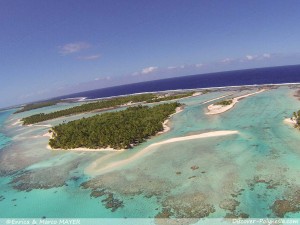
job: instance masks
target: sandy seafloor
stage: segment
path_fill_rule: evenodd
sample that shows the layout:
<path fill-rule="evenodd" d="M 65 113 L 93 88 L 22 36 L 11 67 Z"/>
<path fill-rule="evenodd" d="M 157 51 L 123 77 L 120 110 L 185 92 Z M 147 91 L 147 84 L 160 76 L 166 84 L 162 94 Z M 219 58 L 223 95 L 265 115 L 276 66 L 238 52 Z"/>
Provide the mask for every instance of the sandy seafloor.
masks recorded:
<path fill-rule="evenodd" d="M 41 126 L 25 127 L 13 125 L 19 118 L 40 112 L 48 112 L 72 106 L 75 104 L 65 104 L 13 115 L 11 111 L 0 112 L 0 217 L 45 217 L 112 218 L 153 218 L 157 216 L 186 217 L 201 217 L 218 218 L 230 216 L 248 215 L 255 218 L 274 217 L 282 216 L 295 218 L 300 217 L 299 211 L 280 215 L 271 209 L 276 200 L 285 200 L 294 201 L 300 197 L 300 146 L 300 132 L 283 122 L 284 118 L 290 117 L 293 112 L 300 109 L 300 102 L 294 95 L 296 87 L 283 86 L 243 99 L 227 112 L 216 115 L 206 115 L 207 106 L 213 102 L 203 104 L 203 102 L 231 93 L 235 96 L 250 93 L 259 89 L 231 91 L 233 90 L 217 91 L 179 101 L 186 104 L 184 111 L 173 116 L 170 121 L 171 131 L 153 138 L 133 149 L 120 152 L 88 152 L 54 151 L 46 149 L 48 138 L 42 136 L 50 128 Z M 131 157 L 151 144 L 176 137 L 220 130 L 237 130 L 238 134 L 219 137 L 213 137 L 172 143 L 155 147 L 145 155 L 127 164 L 108 170 L 100 170 L 112 163 Z M 80 115 L 43 122 L 41 125 L 54 124 L 96 114 L 95 113 Z M 97 170 L 90 170 L 92 164 Z"/>

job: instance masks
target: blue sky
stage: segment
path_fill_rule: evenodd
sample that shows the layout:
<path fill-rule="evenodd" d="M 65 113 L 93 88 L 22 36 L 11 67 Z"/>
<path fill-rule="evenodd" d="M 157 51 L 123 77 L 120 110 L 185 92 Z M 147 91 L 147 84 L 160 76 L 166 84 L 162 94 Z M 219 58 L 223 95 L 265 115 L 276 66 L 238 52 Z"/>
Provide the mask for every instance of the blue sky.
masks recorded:
<path fill-rule="evenodd" d="M 229 0 L 220 1 L 208 0 L 181 1 L 147 0 L 100 0 L 96 1 L 82 0 L 71 1 L 59 0 L 26 0 L 2 0 L 0 4 L 0 107 L 91 89 L 162 78 L 227 70 L 293 64 L 300 64 L 300 1 L 253 0 L 249 1 Z"/>

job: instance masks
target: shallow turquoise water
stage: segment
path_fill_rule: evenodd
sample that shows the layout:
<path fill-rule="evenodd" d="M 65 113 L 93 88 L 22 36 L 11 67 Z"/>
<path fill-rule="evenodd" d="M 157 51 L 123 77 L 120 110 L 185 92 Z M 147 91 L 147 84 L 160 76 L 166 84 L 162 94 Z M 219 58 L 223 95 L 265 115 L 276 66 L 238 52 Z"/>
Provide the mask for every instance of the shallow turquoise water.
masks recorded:
<path fill-rule="evenodd" d="M 11 113 L 11 111 L 4 111 L 0 112 L 0 150 L 6 146 L 10 141 L 10 137 L 9 139 L 5 134 L 1 133 L 2 128 L 3 130 L 3 125 L 5 121 L 9 116 Z"/>
<path fill-rule="evenodd" d="M 290 117 L 292 113 L 300 108 L 300 102 L 293 95 L 295 89 L 281 87 L 243 99 L 229 111 L 222 114 L 210 116 L 205 114 L 208 104 L 203 102 L 228 94 L 235 96 L 246 94 L 255 91 L 221 91 L 179 100 L 186 105 L 184 111 L 171 118 L 171 131 L 153 138 L 133 149 L 123 152 L 66 152 L 62 151 L 52 152 L 46 149 L 47 138 L 41 136 L 50 128 L 44 127 L 23 127 L 13 124 L 23 114 L 9 116 L 11 112 L 0 113 L 0 120 L 4 124 L 1 130 L 13 140 L 7 147 L 10 139 L 4 136 L 0 139 L 6 145 L 0 158 L 0 169 L 7 174 L 0 178 L 1 195 L 5 197 L 0 203 L 6 210 L 0 212 L 0 217 L 94 217 L 117 218 L 130 217 L 141 218 L 154 217 L 165 208 L 170 208 L 173 213 L 189 216 L 189 206 L 201 211 L 200 203 L 213 206 L 215 210 L 207 216 L 213 218 L 223 217 L 230 213 L 238 214 L 245 213 L 252 217 L 277 217 L 270 208 L 276 200 L 285 198 L 300 188 L 299 174 L 300 170 L 299 157 L 300 133 L 291 126 L 283 123 L 284 118 Z M 100 166 L 131 157 L 151 144 L 171 138 L 218 130 L 237 130 L 239 134 L 180 142 L 155 147 L 146 155 L 119 168 L 97 176 L 86 173 L 86 168 L 98 158 L 107 157 Z M 90 198 L 91 190 L 80 187 L 81 183 L 92 179 L 97 182 L 100 189 L 104 188 L 125 204 L 112 213 L 102 201 L 106 196 Z M 66 182 L 62 186 L 45 189 L 34 189 L 28 192 L 16 190 L 9 182 L 21 176 L 24 171 L 31 174 L 30 179 L 22 178 L 21 183 L 31 186 L 39 182 Z M 237 201 L 239 205 L 232 211 L 221 207 L 221 202 L 228 199 Z M 299 213 L 286 213 L 285 217 L 299 217 Z M 50 122 L 54 124 L 60 123 L 61 119 Z M 193 171 L 192 166 L 200 167 Z M 5 171 L 9 167 L 13 172 Z M 73 118 L 81 118 L 82 114 Z"/>

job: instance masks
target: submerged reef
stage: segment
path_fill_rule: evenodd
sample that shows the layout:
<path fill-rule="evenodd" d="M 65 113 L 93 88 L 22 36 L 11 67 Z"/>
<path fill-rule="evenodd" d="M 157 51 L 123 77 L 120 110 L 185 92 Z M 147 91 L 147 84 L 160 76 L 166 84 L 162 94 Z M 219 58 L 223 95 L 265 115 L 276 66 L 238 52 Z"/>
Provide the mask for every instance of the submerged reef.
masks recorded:
<path fill-rule="evenodd" d="M 28 192 L 34 189 L 48 189 L 62 186 L 67 185 L 66 182 L 68 180 L 69 172 L 77 168 L 79 164 L 78 160 L 76 160 L 68 163 L 44 168 L 25 171 L 15 176 L 10 183 L 14 189 L 21 191 L 26 191 Z"/>
<path fill-rule="evenodd" d="M 169 208 L 173 213 L 174 211 L 174 216 L 178 218 L 203 218 L 216 211 L 213 205 L 209 203 L 207 203 L 207 196 L 203 193 L 193 193 L 191 194 L 185 194 L 174 196 L 170 196 L 165 199 L 162 204 L 165 208 Z"/>
<path fill-rule="evenodd" d="M 88 181 L 81 184 L 82 188 L 95 190 L 104 189 L 124 195 L 131 196 L 143 194 L 145 196 L 153 196 L 153 195 L 157 196 L 162 195 L 166 192 L 170 192 L 169 191 L 176 186 L 175 185 L 165 181 L 165 180 L 157 178 L 154 179 L 144 174 L 142 176 L 137 174 L 133 177 L 128 178 L 128 171 L 126 177 L 126 172 L 116 171 L 117 172 L 112 172 L 98 176 Z"/>
<path fill-rule="evenodd" d="M 231 211 L 232 213 L 240 203 L 241 202 L 236 201 L 238 200 L 232 199 L 226 199 L 222 201 L 221 201 L 219 205 L 220 208 Z"/>
<path fill-rule="evenodd" d="M 289 196 L 288 196 L 284 199 L 277 199 L 271 207 L 272 210 L 277 217 L 283 217 L 288 213 L 300 212 L 300 190 L 297 190 Z"/>

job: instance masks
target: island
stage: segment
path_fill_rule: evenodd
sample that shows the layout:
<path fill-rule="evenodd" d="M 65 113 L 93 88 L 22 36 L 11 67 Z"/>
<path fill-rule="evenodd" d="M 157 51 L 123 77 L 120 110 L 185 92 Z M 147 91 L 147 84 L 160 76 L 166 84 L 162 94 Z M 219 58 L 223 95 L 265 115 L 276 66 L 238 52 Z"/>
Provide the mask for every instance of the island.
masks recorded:
<path fill-rule="evenodd" d="M 53 149 L 74 149 L 78 148 L 99 149 L 111 148 L 116 150 L 127 149 L 137 145 L 151 136 L 155 135 L 159 132 L 164 131 L 163 122 L 168 119 L 171 114 L 175 113 L 177 108 L 182 106 L 179 102 L 156 105 L 152 107 L 138 105 L 140 106 L 130 107 L 125 110 L 114 112 L 109 112 L 91 117 L 79 119 L 65 124 L 61 124 L 54 127 L 49 131 L 52 135 L 49 141 L 49 146 Z"/>
<path fill-rule="evenodd" d="M 255 92 L 240 96 L 236 97 L 232 99 L 224 100 L 218 102 L 210 105 L 207 107 L 208 111 L 207 113 L 206 111 L 206 115 L 214 115 L 223 113 L 229 110 L 234 107 L 235 103 L 236 104 L 241 100 L 245 98 L 253 95 L 258 94 L 265 91 L 265 89 L 262 89 Z"/>
<path fill-rule="evenodd" d="M 294 127 L 300 130 L 300 110 L 296 111 L 298 112 L 293 112 L 293 116 L 291 118 L 287 118 L 283 121 L 289 124 L 295 125 L 294 126 Z"/>
<path fill-rule="evenodd" d="M 167 94 L 151 93 L 130 95 L 122 97 L 118 97 L 106 99 L 100 101 L 86 102 L 81 105 L 62 110 L 57 111 L 45 114 L 46 113 L 41 113 L 32 115 L 21 119 L 23 125 L 27 125 L 34 124 L 45 121 L 62 117 L 67 116 L 83 113 L 95 111 L 103 111 L 120 107 L 126 106 L 130 106 L 134 104 L 151 103 L 166 101 L 184 98 L 198 95 L 201 93 L 191 92 L 185 92 L 178 94 Z"/>
<path fill-rule="evenodd" d="M 107 99 L 100 101 L 85 103 L 81 105 L 66 109 L 53 112 L 47 114 L 43 113 L 36 114 L 22 119 L 23 125 L 26 125 L 33 124 L 53 119 L 61 117 L 88 112 L 96 110 L 100 110 L 111 109 L 115 107 L 120 106 L 127 104 L 143 102 L 154 98 L 157 96 L 154 94 L 138 94 L 136 95 L 132 95 L 123 97 L 119 97 L 111 99 Z"/>
<path fill-rule="evenodd" d="M 34 103 L 31 103 L 24 106 L 20 109 L 14 112 L 14 114 L 18 114 L 19 113 L 28 111 L 32 110 L 46 107 L 55 105 L 61 101 L 59 100 L 53 100 L 49 101 L 46 101 Z"/>
<path fill-rule="evenodd" d="M 224 106 L 231 105 L 233 101 L 234 100 L 230 99 L 228 100 L 223 100 L 216 103 L 213 105 L 220 105 Z"/>
<path fill-rule="evenodd" d="M 159 96 L 153 99 L 147 100 L 147 103 L 151 103 L 164 101 L 168 101 L 178 99 L 194 96 L 197 94 L 197 95 L 200 93 L 192 92 L 187 92 L 187 93 L 171 95 L 169 94 L 163 96 Z"/>
<path fill-rule="evenodd" d="M 300 129 L 300 110 L 298 110 L 298 111 L 293 113 L 293 120 L 295 123 L 295 128 L 296 128 Z"/>

